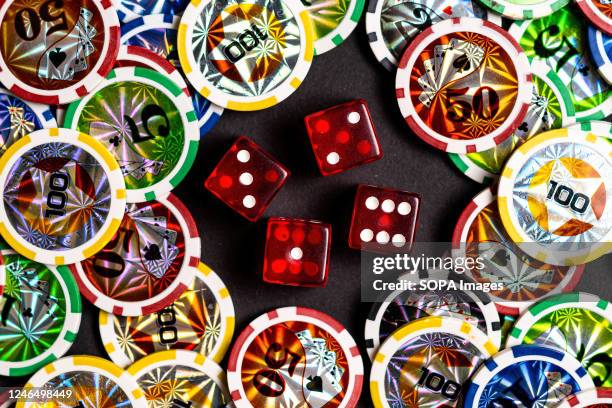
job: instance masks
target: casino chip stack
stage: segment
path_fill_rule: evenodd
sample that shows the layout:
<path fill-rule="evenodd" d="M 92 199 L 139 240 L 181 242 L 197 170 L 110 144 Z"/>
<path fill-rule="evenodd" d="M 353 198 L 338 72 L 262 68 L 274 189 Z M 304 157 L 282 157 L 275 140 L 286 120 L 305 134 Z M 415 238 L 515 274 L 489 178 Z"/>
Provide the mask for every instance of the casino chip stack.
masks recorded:
<path fill-rule="evenodd" d="M 0 392 L 0 408 L 49 406 L 92 407 L 325 407 L 354 408 L 370 396 L 374 408 L 425 407 L 542 407 L 612 407 L 612 305 L 603 297 L 575 291 L 588 266 L 612 251 L 612 62 L 612 10 L 609 0 L 438 0 L 342 0 L 301 2 L 297 0 L 84 0 L 80 1 L 0 0 L 0 377 L 14 377 L 25 387 Z M 367 376 L 358 343 L 341 323 L 322 311 L 299 306 L 272 308 L 250 322 L 233 343 L 237 315 L 224 279 L 224 265 L 207 266 L 198 227 L 190 211 L 173 192 L 188 175 L 198 156 L 199 144 L 227 110 L 252 111 L 274 107 L 298 91 L 318 57 L 342 44 L 357 27 L 364 9 L 367 41 L 395 88 L 395 100 L 411 137 L 445 153 L 463 174 L 486 187 L 469 202 L 456 223 L 452 238 L 452 258 L 484 258 L 484 268 L 459 271 L 430 269 L 400 278 L 504 286 L 490 292 L 397 290 L 373 304 L 364 329 L 365 348 L 373 366 Z M 99 309 L 98 333 L 109 359 L 83 355 L 66 355 L 82 330 L 82 297 Z M 254 176 L 245 172 L 238 180 L 250 186 Z"/>

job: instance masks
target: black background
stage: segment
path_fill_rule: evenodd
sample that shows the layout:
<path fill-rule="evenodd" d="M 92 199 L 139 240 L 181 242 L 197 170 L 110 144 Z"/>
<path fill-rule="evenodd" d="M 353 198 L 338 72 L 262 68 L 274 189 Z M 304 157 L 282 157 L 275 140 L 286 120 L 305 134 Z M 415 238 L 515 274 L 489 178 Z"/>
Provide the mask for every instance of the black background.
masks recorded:
<path fill-rule="evenodd" d="M 370 366 L 363 341 L 363 327 L 370 305 L 360 302 L 360 252 L 347 248 L 347 239 L 356 186 L 361 182 L 419 193 L 423 197 L 417 239 L 424 242 L 448 242 L 460 213 L 473 197 L 484 188 L 458 172 L 445 153 L 428 146 L 413 135 L 403 120 L 395 99 L 394 74 L 386 71 L 373 56 L 366 37 L 364 25 L 364 16 L 354 33 L 338 48 L 316 57 L 305 82 L 292 96 L 277 106 L 258 112 L 225 112 L 216 127 L 202 139 L 195 164 L 186 178 L 175 192 L 191 211 L 198 225 L 202 241 L 202 260 L 218 273 L 230 290 L 236 310 L 236 337 L 249 322 L 261 314 L 277 307 L 297 305 L 318 309 L 332 316 L 345 325 L 356 340 L 364 357 L 365 377 L 360 407 L 370 407 L 368 377 Z M 261 281 L 261 271 L 266 221 L 270 215 L 322 220 L 331 223 L 333 244 L 327 288 L 300 288 L 267 284 Z M 260 221 L 252 223 L 242 218 L 206 191 L 202 183 L 238 135 L 248 136 L 288 167 L 293 172 L 286 185 L 274 200 Z M 382 160 L 334 176 L 323 177 L 319 174 L 303 123 L 304 116 L 327 107 L 358 98 L 367 99 L 384 155 Z M 78 338 L 68 354 L 94 354 L 108 358 L 99 339 L 98 310 L 84 299 L 84 313 Z M 578 288 L 605 296 L 611 286 L 587 273 Z M 26 378 L 15 379 L 0 378 L 0 385 L 18 385 L 26 382 Z"/>

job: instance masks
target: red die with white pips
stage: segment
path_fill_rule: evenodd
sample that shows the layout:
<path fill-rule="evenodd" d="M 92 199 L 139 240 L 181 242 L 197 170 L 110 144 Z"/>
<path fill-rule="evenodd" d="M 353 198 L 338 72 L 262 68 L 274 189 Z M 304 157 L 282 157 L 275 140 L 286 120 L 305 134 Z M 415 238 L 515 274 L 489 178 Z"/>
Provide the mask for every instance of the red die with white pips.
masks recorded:
<path fill-rule="evenodd" d="M 205 186 L 208 190 L 234 210 L 252 222 L 259 219 L 274 197 L 285 183 L 290 174 L 288 170 L 260 147 L 246 137 L 239 137 L 221 160 L 205 182 Z"/>
<path fill-rule="evenodd" d="M 349 236 L 349 247 L 356 249 L 384 253 L 401 253 L 410 251 L 414 242 L 418 221 L 418 217 L 420 206 L 420 196 L 414 193 L 366 185 L 359 185 L 355 200 Z"/>
<path fill-rule="evenodd" d="M 304 120 L 317 163 L 321 173 L 325 176 L 342 172 L 350 169 L 382 158 L 382 153 L 369 110 L 365 100 L 360 99 L 335 106 L 309 115 Z"/>
<path fill-rule="evenodd" d="M 268 221 L 263 272 L 263 280 L 269 283 L 299 286 L 323 287 L 327 284 L 331 244 L 331 225 L 317 221 L 282 218 L 270 218 Z"/>

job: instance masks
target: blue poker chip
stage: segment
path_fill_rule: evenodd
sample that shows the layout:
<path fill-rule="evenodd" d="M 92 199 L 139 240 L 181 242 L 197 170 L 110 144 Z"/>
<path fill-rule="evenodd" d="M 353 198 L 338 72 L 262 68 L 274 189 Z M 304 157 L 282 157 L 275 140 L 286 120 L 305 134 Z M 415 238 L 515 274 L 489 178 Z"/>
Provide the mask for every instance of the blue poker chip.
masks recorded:
<path fill-rule="evenodd" d="M 594 388 L 595 384 L 581 363 L 569 354 L 557 349 L 540 345 L 518 345 L 501 351 L 488 360 L 475 372 L 465 398 L 465 407 L 501 407 L 512 406 L 533 407 L 537 406 L 546 407 L 554 406 L 567 397 L 583 390 Z"/>
<path fill-rule="evenodd" d="M 118 0 L 115 4 L 119 18 L 122 23 L 126 23 L 140 17 L 148 15 L 157 14 L 181 15 L 191 0 Z"/>
<path fill-rule="evenodd" d="M 169 14 L 156 14 L 139 17 L 121 26 L 121 44 L 126 45 L 143 47 L 166 59 L 182 73 L 177 46 L 178 27 L 180 22 L 180 16 Z M 198 118 L 201 137 L 207 134 L 218 122 L 224 110 L 223 108 L 210 102 L 189 85 L 195 112 Z"/>
<path fill-rule="evenodd" d="M 612 36 L 606 34 L 589 25 L 588 34 L 589 45 L 593 61 L 597 67 L 600 74 L 609 84 L 612 84 Z"/>

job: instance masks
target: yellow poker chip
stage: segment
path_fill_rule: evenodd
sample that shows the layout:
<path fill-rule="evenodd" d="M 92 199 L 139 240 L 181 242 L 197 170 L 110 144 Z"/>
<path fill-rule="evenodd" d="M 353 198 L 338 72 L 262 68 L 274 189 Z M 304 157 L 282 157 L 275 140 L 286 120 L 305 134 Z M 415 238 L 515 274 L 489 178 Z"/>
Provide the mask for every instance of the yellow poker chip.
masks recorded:
<path fill-rule="evenodd" d="M 503 224 L 509 236 L 527 254 L 541 261 L 556 265 L 569 266 L 589 262 L 609 252 L 612 245 L 612 145 L 594 131 L 586 131 L 574 127 L 544 132 L 517 149 L 509 159 L 501 175 L 498 194 L 498 205 Z"/>
<path fill-rule="evenodd" d="M 27 399 L 20 399 L 16 406 L 18 408 L 79 407 L 116 407 L 147 408 L 147 403 L 143 392 L 132 375 L 109 361 L 98 357 L 81 355 L 65 357 L 43 367 L 32 376 L 24 387 L 24 392 L 31 393 L 34 397 Z"/>
<path fill-rule="evenodd" d="M 212 360 L 196 352 L 185 350 L 167 350 L 152 354 L 138 361 L 129 367 L 128 371 L 135 379 L 144 392 L 149 407 L 192 407 L 209 408 L 224 407 L 231 401 L 228 393 L 225 372 Z"/>
<path fill-rule="evenodd" d="M 91 256 L 101 250 L 112 238 L 119 228 L 126 202 L 126 191 L 123 176 L 117 162 L 103 145 L 91 137 L 73 130 L 52 128 L 38 130 L 16 141 L 0 159 L 0 234 L 14 250 L 26 257 L 44 264 L 60 265 L 76 263 Z"/>
<path fill-rule="evenodd" d="M 197 352 L 219 362 L 223 359 L 230 344 L 234 332 L 235 314 L 233 303 L 228 290 L 218 275 L 205 264 L 200 262 L 195 278 L 184 293 L 171 305 L 155 313 L 131 317 L 118 316 L 101 310 L 99 318 L 100 333 L 104 347 L 111 358 L 118 366 L 125 367 L 153 352 L 171 349 L 185 349 Z"/>
<path fill-rule="evenodd" d="M 310 69 L 314 52 L 314 31 L 309 13 L 298 0 L 241 0 L 225 3 L 209 0 L 191 2 L 183 14 L 178 33 L 178 53 L 182 68 L 188 80 L 200 94 L 214 103 L 228 109 L 243 111 L 261 110 L 279 103 L 291 95 L 302 83 Z"/>

